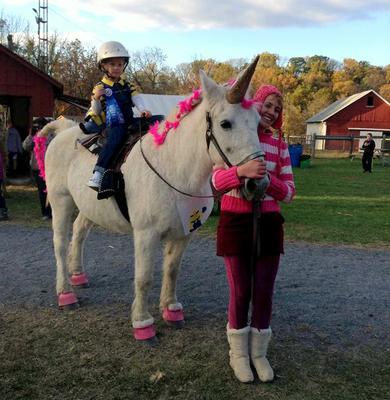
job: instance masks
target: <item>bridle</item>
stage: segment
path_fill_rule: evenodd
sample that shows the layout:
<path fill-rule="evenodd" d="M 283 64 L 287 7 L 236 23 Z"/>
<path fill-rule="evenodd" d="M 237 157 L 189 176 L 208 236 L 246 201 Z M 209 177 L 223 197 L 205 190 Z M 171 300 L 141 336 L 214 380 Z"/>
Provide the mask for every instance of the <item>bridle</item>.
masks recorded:
<path fill-rule="evenodd" d="M 207 151 L 209 152 L 210 147 L 210 143 L 212 143 L 223 160 L 228 167 L 232 167 L 233 165 L 223 151 L 218 142 L 213 132 L 212 121 L 209 111 L 206 114 L 206 137 Z M 140 145 L 140 149 L 142 156 L 146 163 L 153 172 L 166 184 L 171 188 L 177 192 L 181 194 L 189 197 L 198 198 L 215 198 L 220 196 L 214 195 L 197 195 L 188 193 L 181 190 L 177 188 L 167 181 L 156 169 L 150 162 L 146 156 L 143 150 L 142 143 L 143 139 L 141 134 L 139 139 Z M 264 156 L 264 151 L 258 151 L 249 155 L 239 162 L 236 166 L 240 166 L 246 162 Z"/>

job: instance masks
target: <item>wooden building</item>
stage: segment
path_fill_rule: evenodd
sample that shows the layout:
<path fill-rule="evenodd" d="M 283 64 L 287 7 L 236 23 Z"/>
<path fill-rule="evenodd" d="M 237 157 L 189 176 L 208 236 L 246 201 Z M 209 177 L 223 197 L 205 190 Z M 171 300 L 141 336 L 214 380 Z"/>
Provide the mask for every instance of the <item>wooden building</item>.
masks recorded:
<path fill-rule="evenodd" d="M 307 123 L 306 135 L 309 140 L 313 135 L 340 136 L 364 136 L 370 133 L 374 136 L 381 137 L 375 140 L 377 149 L 383 147 L 383 142 L 381 138 L 390 137 L 390 103 L 385 99 L 373 90 L 368 90 L 363 92 L 355 94 L 347 98 L 338 100 L 327 107 L 306 121 Z M 316 150 L 329 150 L 350 151 L 351 141 L 321 140 L 316 140 Z M 359 140 L 354 140 L 353 151 L 357 151 L 359 148 L 363 139 Z"/>
<path fill-rule="evenodd" d="M 7 107 L 9 111 L 8 114 L 21 135 L 22 139 L 28 134 L 28 131 L 32 124 L 33 117 L 54 117 L 54 100 L 62 95 L 63 89 L 63 85 L 3 45 L 0 45 L 0 104 Z"/>

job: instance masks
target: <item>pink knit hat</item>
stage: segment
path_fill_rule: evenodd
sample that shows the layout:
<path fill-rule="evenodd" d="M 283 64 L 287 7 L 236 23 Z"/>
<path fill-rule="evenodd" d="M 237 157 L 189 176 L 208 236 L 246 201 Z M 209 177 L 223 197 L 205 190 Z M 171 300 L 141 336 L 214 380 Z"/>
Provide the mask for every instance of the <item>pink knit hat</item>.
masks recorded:
<path fill-rule="evenodd" d="M 253 97 L 253 100 L 257 102 L 262 104 L 270 94 L 275 94 L 279 96 L 282 97 L 282 95 L 280 91 L 275 86 L 271 85 L 262 85 L 256 92 Z M 282 126 L 283 120 L 282 113 L 281 111 L 277 119 L 272 126 L 272 127 L 278 130 L 280 130 Z"/>

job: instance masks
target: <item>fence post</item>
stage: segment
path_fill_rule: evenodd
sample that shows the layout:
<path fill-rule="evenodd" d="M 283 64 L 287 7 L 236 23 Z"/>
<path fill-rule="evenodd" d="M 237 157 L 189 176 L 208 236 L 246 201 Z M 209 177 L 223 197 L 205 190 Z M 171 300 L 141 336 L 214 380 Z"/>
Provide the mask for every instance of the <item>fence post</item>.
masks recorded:
<path fill-rule="evenodd" d="M 349 156 L 352 157 L 353 152 L 354 138 L 352 134 L 351 133 L 350 140 L 350 145 Z"/>
<path fill-rule="evenodd" d="M 311 156 L 313 160 L 315 157 L 316 140 L 316 134 L 312 133 L 311 136 Z"/>

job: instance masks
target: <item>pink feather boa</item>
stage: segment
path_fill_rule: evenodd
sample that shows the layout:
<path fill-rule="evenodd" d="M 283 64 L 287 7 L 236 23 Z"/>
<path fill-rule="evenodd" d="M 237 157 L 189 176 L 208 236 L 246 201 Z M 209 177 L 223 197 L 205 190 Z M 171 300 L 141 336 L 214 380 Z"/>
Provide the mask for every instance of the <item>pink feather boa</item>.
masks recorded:
<path fill-rule="evenodd" d="M 189 113 L 200 103 L 201 99 L 201 89 L 195 89 L 190 97 L 178 103 L 179 110 L 175 117 L 177 118 L 172 122 L 167 120 L 163 122 L 164 126 L 160 134 L 160 124 L 158 121 L 150 127 L 149 132 L 153 137 L 156 145 L 159 146 L 163 144 L 169 131 L 172 129 L 176 130 L 180 124 L 181 118 Z M 241 105 L 244 109 L 248 109 L 252 107 L 255 103 L 253 100 L 244 98 L 241 103 Z"/>
<path fill-rule="evenodd" d="M 166 120 L 163 123 L 164 127 L 160 133 L 160 124 L 158 121 L 153 125 L 149 128 L 149 133 L 153 135 L 154 141 L 157 146 L 159 146 L 163 144 L 169 131 L 172 129 L 176 130 L 180 124 L 181 118 L 193 110 L 196 105 L 201 101 L 201 89 L 193 90 L 193 94 L 188 98 L 178 103 L 179 110 L 174 121 L 170 121 Z"/>
<path fill-rule="evenodd" d="M 38 136 L 39 132 L 37 132 L 33 139 L 34 143 L 34 149 L 33 149 L 35 157 L 37 161 L 38 167 L 40 172 L 39 176 L 44 180 L 45 180 L 45 164 L 44 162 L 45 154 L 47 146 L 47 138 L 45 137 Z"/>

